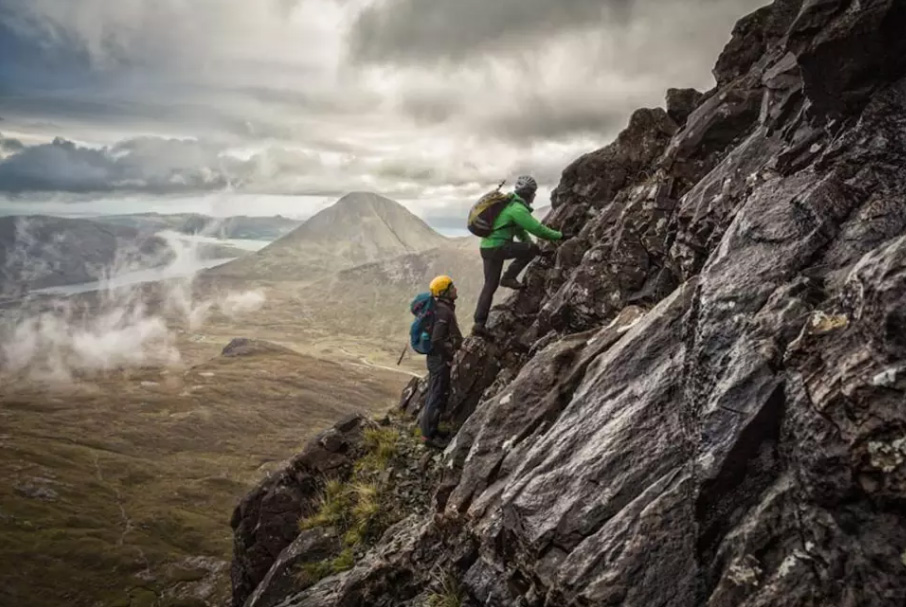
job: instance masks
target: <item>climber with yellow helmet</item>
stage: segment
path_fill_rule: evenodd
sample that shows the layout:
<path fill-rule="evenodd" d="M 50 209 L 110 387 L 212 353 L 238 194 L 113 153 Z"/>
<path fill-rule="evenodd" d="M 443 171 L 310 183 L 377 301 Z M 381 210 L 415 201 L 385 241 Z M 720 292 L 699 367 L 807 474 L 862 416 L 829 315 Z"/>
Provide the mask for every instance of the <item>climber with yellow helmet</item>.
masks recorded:
<path fill-rule="evenodd" d="M 446 405 L 450 387 L 450 378 L 453 359 L 463 340 L 455 314 L 456 287 L 449 276 L 441 275 L 433 279 L 428 287 L 434 302 L 433 319 L 430 332 L 430 347 L 427 354 L 427 368 L 429 373 L 428 388 L 425 406 L 421 416 L 420 426 L 423 439 L 427 445 L 440 448 L 444 446 L 441 440 L 445 437 L 438 430 L 439 417 Z"/>

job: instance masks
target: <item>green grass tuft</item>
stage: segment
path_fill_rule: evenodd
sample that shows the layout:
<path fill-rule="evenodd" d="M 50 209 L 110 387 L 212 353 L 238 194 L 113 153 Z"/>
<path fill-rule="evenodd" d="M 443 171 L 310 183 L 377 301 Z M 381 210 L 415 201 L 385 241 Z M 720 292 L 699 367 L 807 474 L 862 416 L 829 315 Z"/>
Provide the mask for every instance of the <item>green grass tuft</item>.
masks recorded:
<path fill-rule="evenodd" d="M 342 482 L 335 479 L 327 482 L 323 490 L 319 509 L 311 516 L 301 519 L 299 523 L 300 531 L 317 527 L 335 527 L 343 536 L 346 546 L 356 546 L 382 532 L 391 522 L 388 509 L 382 501 L 382 493 L 376 482 L 368 481 Z"/>
<path fill-rule="evenodd" d="M 355 554 L 376 541 L 387 528 L 402 517 L 394 502 L 391 475 L 385 474 L 394 459 L 399 456 L 404 441 L 409 440 L 406 435 L 396 428 L 373 427 L 365 429 L 364 436 L 365 454 L 355 463 L 352 478 L 346 481 L 332 480 L 325 482 L 317 512 L 299 521 L 299 527 L 303 530 L 318 527 L 333 527 L 346 548 L 335 558 L 301 565 L 297 577 L 299 583 L 306 587 L 329 575 L 352 568 L 355 562 Z"/>
<path fill-rule="evenodd" d="M 347 548 L 338 555 L 338 556 L 331 561 L 331 573 L 336 574 L 351 569 L 355 563 L 354 551 L 350 548 Z"/>
<path fill-rule="evenodd" d="M 303 563 L 299 568 L 296 578 L 297 583 L 303 588 L 307 588 L 325 577 L 330 576 L 332 567 L 330 558 L 322 561 L 311 562 Z"/>
<path fill-rule="evenodd" d="M 461 585 L 456 577 L 449 573 L 441 575 L 435 575 L 435 580 L 440 587 L 440 591 L 431 593 L 428 597 L 427 603 L 428 607 L 462 607 L 464 599 L 464 593 Z"/>
<path fill-rule="evenodd" d="M 346 548 L 334 558 L 330 558 L 319 561 L 303 563 L 299 568 L 296 578 L 297 583 L 303 588 L 307 588 L 313 585 L 322 579 L 351 569 L 355 563 L 355 557 L 352 548 Z"/>
<path fill-rule="evenodd" d="M 399 435 L 398 431 L 392 428 L 367 428 L 364 432 L 364 443 L 367 450 L 376 457 L 377 461 L 382 464 L 382 469 L 385 469 L 389 463 L 398 453 L 399 449 L 398 445 Z"/>
<path fill-rule="evenodd" d="M 299 524 L 300 530 L 310 529 L 316 527 L 329 526 L 346 527 L 353 504 L 352 496 L 346 483 L 333 479 L 326 483 L 321 495 L 321 503 L 317 512 L 310 516 L 302 519 Z"/>

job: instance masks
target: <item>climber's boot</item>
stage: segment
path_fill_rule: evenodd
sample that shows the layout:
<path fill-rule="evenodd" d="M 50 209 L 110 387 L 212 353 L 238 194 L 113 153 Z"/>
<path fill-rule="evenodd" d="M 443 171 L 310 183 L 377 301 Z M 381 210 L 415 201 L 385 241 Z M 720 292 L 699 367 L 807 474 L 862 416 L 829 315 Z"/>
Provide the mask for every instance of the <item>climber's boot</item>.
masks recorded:
<path fill-rule="evenodd" d="M 521 283 L 516 279 L 507 277 L 500 280 L 499 286 L 517 290 L 521 290 L 525 288 L 525 285 Z"/>

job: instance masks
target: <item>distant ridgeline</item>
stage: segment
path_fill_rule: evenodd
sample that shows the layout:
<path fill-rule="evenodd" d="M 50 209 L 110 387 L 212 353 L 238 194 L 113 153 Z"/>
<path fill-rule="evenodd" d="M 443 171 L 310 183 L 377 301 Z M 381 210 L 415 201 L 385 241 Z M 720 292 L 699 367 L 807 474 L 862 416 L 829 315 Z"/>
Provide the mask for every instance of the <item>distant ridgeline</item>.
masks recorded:
<path fill-rule="evenodd" d="M 224 218 L 218 218 L 197 214 L 170 214 L 144 213 L 125 215 L 102 216 L 95 218 L 96 221 L 135 228 L 144 232 L 154 232 L 170 230 L 188 234 L 198 233 L 219 238 L 260 240 L 273 241 L 290 232 L 303 222 L 279 216 L 267 217 L 233 216 Z"/>

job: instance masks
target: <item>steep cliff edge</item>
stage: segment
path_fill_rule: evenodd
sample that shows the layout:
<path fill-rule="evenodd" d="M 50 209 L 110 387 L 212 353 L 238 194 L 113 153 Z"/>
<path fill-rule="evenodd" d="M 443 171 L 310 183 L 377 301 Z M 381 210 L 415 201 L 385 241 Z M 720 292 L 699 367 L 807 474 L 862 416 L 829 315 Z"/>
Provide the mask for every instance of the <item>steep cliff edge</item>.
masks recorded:
<path fill-rule="evenodd" d="M 601 605 L 730 607 L 839 605 L 887 607 L 906 600 L 906 117 L 906 0 L 779 0 L 740 21 L 715 68 L 716 88 L 705 93 L 671 90 L 667 110 L 640 109 L 614 144 L 574 161 L 564 172 L 546 222 L 573 236 L 528 267 L 528 288 L 494 309 L 489 325 L 495 339 L 469 339 L 457 358 L 449 414 L 460 429 L 444 456 L 444 476 L 434 493 L 432 513 L 415 515 L 390 528 L 354 566 L 305 588 L 286 589 L 265 605 L 286 607 L 439 605 L 444 595 L 465 605 L 557 607 Z M 234 605 L 241 606 L 293 538 L 292 533 L 272 544 L 251 570 L 240 542 L 234 567 Z M 268 522 L 254 495 L 245 500 L 233 520 L 237 529 L 263 528 Z M 309 516 L 318 484 L 284 477 L 284 491 L 304 494 L 292 516 Z M 419 384 L 413 382 L 400 405 L 413 414 L 420 406 Z"/>

